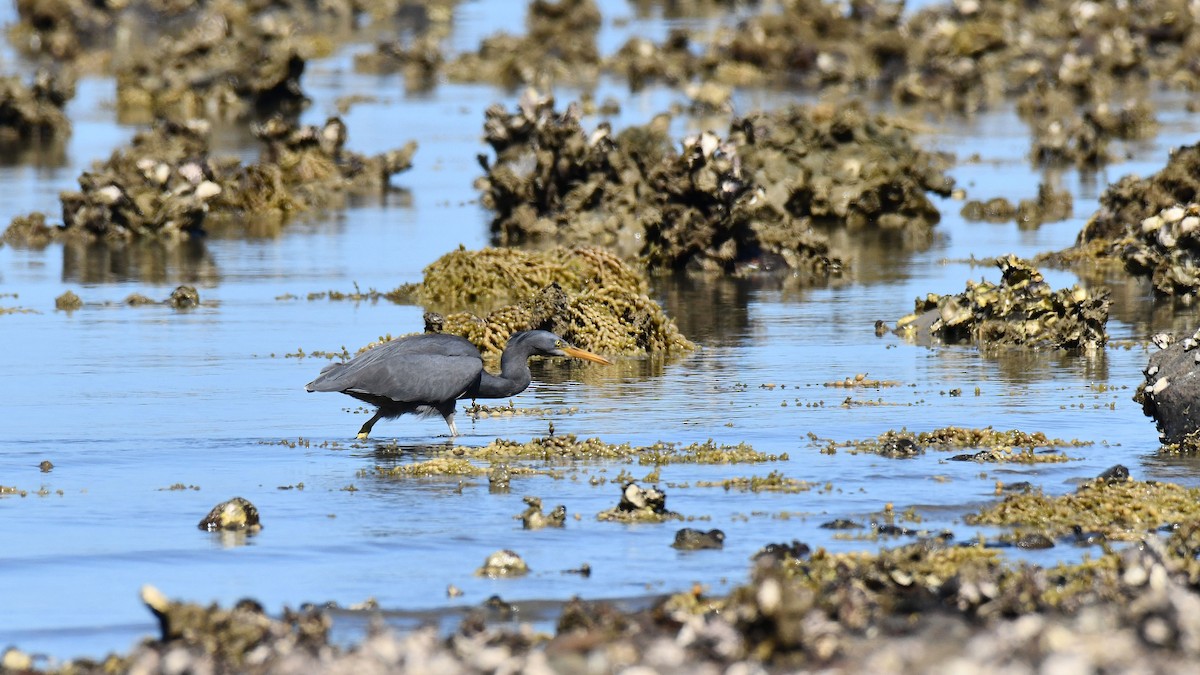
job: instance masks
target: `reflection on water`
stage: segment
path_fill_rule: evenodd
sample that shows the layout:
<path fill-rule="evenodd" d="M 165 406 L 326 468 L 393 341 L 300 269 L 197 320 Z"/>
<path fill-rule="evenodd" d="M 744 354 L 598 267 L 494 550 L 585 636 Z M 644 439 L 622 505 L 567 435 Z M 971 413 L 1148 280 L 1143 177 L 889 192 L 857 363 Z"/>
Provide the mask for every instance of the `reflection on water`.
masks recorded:
<path fill-rule="evenodd" d="M 63 167 L 67 164 L 67 140 L 60 138 L 55 138 L 42 141 L 12 143 L 0 141 L 0 166 L 26 166 L 39 169 Z"/>
<path fill-rule="evenodd" d="M 155 283 L 171 284 L 182 283 L 209 286 L 219 283 L 220 275 L 217 265 L 209 253 L 202 237 L 177 241 L 142 239 L 121 243 L 68 241 L 62 243 L 62 281 L 90 284 L 122 282 L 134 280 Z"/>

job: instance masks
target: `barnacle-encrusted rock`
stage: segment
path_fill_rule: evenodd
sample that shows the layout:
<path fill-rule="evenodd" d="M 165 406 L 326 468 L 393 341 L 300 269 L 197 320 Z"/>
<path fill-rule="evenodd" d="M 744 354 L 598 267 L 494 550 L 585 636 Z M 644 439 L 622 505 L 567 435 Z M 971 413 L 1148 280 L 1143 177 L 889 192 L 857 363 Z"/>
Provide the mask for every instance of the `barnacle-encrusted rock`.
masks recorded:
<path fill-rule="evenodd" d="M 71 130 L 70 122 L 64 111 L 65 104 L 74 96 L 75 85 L 73 76 L 66 74 L 55 74 L 45 70 L 37 72 L 29 86 L 24 85 L 17 76 L 0 77 L 0 149 L 10 148 L 15 144 L 33 141 L 43 141 L 66 136 Z"/>
<path fill-rule="evenodd" d="M 355 69 L 361 72 L 377 73 L 402 72 L 405 77 L 405 88 L 411 91 L 429 90 L 435 83 L 445 60 L 441 50 L 438 37 L 433 35 L 422 35 L 407 41 L 396 40 L 378 43 L 374 52 L 354 55 Z"/>
<path fill-rule="evenodd" d="M 527 252 L 511 249 L 462 250 L 447 254 L 426 268 L 424 281 L 411 294 L 428 308 L 442 311 L 467 307 L 492 310 L 483 316 L 463 311 L 437 316 L 430 329 L 463 335 L 486 353 L 500 354 L 512 333 L 533 329 L 551 330 L 581 348 L 605 354 L 636 354 L 676 352 L 695 348 L 649 295 L 644 277 L 611 253 L 597 248 L 556 249 L 541 252 Z"/>
<path fill-rule="evenodd" d="M 275 118 L 255 127 L 255 133 L 266 145 L 261 160 L 245 167 L 235 158 L 216 158 L 209 155 L 209 123 L 196 120 L 185 123 L 164 122 L 136 135 L 129 144 L 79 177 L 80 190 L 61 193 L 64 224 L 60 230 L 41 227 L 35 216 L 15 219 L 5 233 L 6 241 L 39 241 L 49 234 L 119 242 L 145 236 L 169 240 L 199 233 L 214 221 L 249 232 L 268 233 L 299 212 L 334 205 L 348 193 L 385 190 L 389 177 L 410 167 L 416 144 L 369 158 L 344 149 L 347 131 L 340 119 L 332 118 L 321 127 L 292 125 Z"/>
<path fill-rule="evenodd" d="M 1105 328 L 1109 311 L 1109 298 L 1106 290 L 1093 294 L 1078 286 L 1053 292 L 1040 273 L 1027 262 L 1010 255 L 995 260 L 1002 271 L 1001 284 L 968 281 L 967 288 L 963 293 L 943 296 L 931 293 L 925 299 L 917 298 L 915 312 L 897 321 L 897 333 L 920 342 L 934 338 L 949 342 L 975 342 L 982 346 L 1011 346 L 1090 350 L 1103 346 L 1107 340 Z"/>
<path fill-rule="evenodd" d="M 1127 271 L 1136 276 L 1149 276 L 1158 295 L 1174 297 L 1184 302 L 1192 302 L 1200 288 L 1200 202 L 1200 195 L 1193 194 L 1188 202 L 1173 204 L 1136 222 L 1127 224 L 1116 239 L 1095 243 L 1118 253 Z M 1178 195 L 1189 190 L 1187 183 L 1173 182 L 1169 188 Z"/>
<path fill-rule="evenodd" d="M 1143 372 L 1145 381 L 1133 398 L 1141 403 L 1145 414 L 1153 418 L 1160 433 L 1160 439 L 1164 445 L 1188 452 L 1200 451 L 1200 399 L 1200 329 L 1192 335 L 1174 342 L 1150 356 L 1149 362 Z"/>
<path fill-rule="evenodd" d="M 1083 257 L 1097 260 L 1120 259 L 1132 274 L 1151 277 L 1156 290 L 1163 295 L 1193 296 L 1200 285 L 1196 274 L 1197 258 L 1192 248 L 1198 240 L 1195 233 L 1200 200 L 1200 144 L 1176 148 L 1165 167 L 1147 179 L 1127 176 L 1109 186 L 1100 197 L 1100 208 L 1080 232 L 1074 249 L 1063 252 L 1068 259 Z"/>
<path fill-rule="evenodd" d="M 162 39 L 157 50 L 134 54 L 117 69 L 117 105 L 122 112 L 140 117 L 182 119 L 197 117 L 238 118 L 273 112 L 296 113 L 309 101 L 299 86 L 307 59 L 320 53 L 312 39 L 303 39 L 294 25 L 279 14 L 255 14 L 245 6 L 229 3 L 216 3 L 195 19 L 194 28 L 182 35 Z"/>
<path fill-rule="evenodd" d="M 247 499 L 240 497 L 236 497 L 215 506 L 206 517 L 202 519 L 198 525 L 199 529 L 211 531 L 229 530 L 255 532 L 262 529 L 258 509 Z"/>
<path fill-rule="evenodd" d="M 939 214 L 924 192 L 948 194 L 954 182 L 942 174 L 940 160 L 911 146 L 908 132 L 884 118 L 867 114 L 861 106 L 794 108 L 733 120 L 727 140 L 709 132 L 686 138 L 678 152 L 667 143 L 665 118 L 616 134 L 605 124 L 586 134 L 573 107 L 558 115 L 552 98 L 527 94 L 512 114 L 495 105 L 487 111 L 486 136 L 497 156 L 479 183 L 485 205 L 496 212 L 492 225 L 497 241 L 507 244 L 530 239 L 548 239 L 569 243 L 605 243 L 627 257 L 645 258 L 652 267 L 744 271 L 784 267 L 818 281 L 837 274 L 842 266 L 813 226 L 829 225 L 903 232 L 907 237 L 925 242 Z"/>
<path fill-rule="evenodd" d="M 449 80 L 494 82 L 509 86 L 524 84 L 548 86 L 555 82 L 577 82 L 595 80 L 600 60 L 596 39 L 601 23 L 601 16 L 594 0 L 534 0 L 528 4 L 525 35 L 520 37 L 501 33 L 484 38 L 477 52 L 464 53 L 446 65 L 444 70 Z"/>

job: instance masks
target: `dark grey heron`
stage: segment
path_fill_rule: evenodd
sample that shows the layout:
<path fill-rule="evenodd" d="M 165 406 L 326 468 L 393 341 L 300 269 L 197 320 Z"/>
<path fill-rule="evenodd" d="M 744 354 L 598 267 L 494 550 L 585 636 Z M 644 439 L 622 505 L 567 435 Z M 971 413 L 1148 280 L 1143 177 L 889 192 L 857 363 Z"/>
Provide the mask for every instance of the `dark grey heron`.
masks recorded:
<path fill-rule="evenodd" d="M 480 351 L 471 342 L 457 335 L 434 333 L 415 335 L 394 340 L 370 350 L 347 362 L 326 366 L 315 379 L 304 387 L 310 392 L 341 392 L 378 407 L 376 414 L 363 424 L 358 434 L 359 439 L 367 438 L 375 423 L 382 418 L 393 418 L 410 413 L 426 416 L 438 413 L 445 419 L 452 437 L 459 435 L 453 420 L 457 399 L 505 398 L 524 391 L 532 380 L 527 361 L 530 356 L 567 356 L 610 365 L 604 357 L 573 346 L 560 337 L 548 331 L 536 330 L 516 333 L 508 341 L 501 358 L 501 373 L 497 376 L 485 371 Z"/>

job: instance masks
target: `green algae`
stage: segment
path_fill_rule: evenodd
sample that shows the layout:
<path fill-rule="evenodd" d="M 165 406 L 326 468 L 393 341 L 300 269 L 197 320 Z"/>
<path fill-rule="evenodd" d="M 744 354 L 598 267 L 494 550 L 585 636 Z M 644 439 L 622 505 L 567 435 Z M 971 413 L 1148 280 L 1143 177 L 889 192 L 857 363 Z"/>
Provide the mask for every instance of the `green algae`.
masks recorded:
<path fill-rule="evenodd" d="M 982 449 L 981 453 L 953 458 L 972 459 L 978 461 L 1032 463 L 1070 461 L 1068 457 L 1060 454 L 1035 451 L 1093 445 L 1091 441 L 1067 440 L 1047 437 L 1043 432 L 1028 432 L 1016 429 L 998 430 L 991 427 L 979 428 L 945 427 L 925 432 L 912 432 L 905 429 L 887 431 L 873 439 L 846 442 L 824 441 L 811 437 L 814 443 L 825 443 L 824 453 L 832 454 L 842 447 L 853 453 L 868 453 L 899 458 L 916 456 L 930 449 L 947 452 L 971 448 Z"/>
<path fill-rule="evenodd" d="M 1166 525 L 1200 519 L 1200 489 L 1173 484 L 1132 480 L 1112 481 L 1095 480 L 1083 484 L 1074 492 L 1059 496 L 1049 496 L 1039 491 L 1024 494 L 1014 493 L 1006 495 L 1001 501 L 966 517 L 965 521 L 972 525 L 1034 525 L 1050 535 L 1058 537 L 1070 535 L 1076 527 L 1101 533 L 1109 540 L 1135 541 Z"/>

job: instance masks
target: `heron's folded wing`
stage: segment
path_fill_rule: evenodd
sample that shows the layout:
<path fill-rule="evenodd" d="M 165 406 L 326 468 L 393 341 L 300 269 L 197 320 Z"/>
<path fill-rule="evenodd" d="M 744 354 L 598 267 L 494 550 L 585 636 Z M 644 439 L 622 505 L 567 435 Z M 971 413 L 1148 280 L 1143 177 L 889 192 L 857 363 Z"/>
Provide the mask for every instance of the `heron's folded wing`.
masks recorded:
<path fill-rule="evenodd" d="M 380 361 L 371 368 L 360 369 L 349 378 L 340 390 L 383 396 L 398 402 L 434 403 L 454 400 L 478 382 L 483 366 L 481 358 L 477 355 L 453 355 L 412 353 Z"/>

